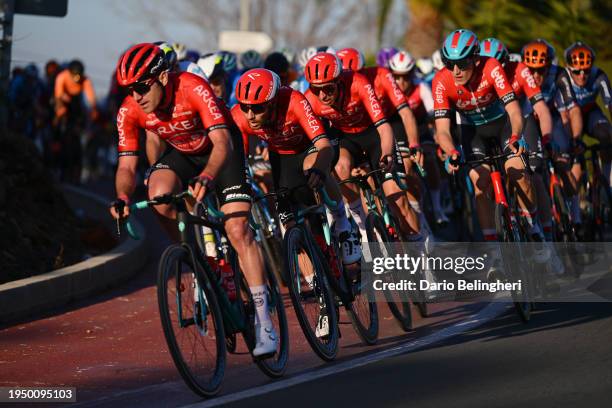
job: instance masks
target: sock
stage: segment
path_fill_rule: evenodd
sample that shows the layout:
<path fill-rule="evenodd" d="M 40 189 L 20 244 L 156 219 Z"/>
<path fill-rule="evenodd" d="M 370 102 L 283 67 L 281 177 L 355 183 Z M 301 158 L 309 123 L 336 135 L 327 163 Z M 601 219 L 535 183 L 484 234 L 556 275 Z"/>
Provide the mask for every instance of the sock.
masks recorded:
<path fill-rule="evenodd" d="M 364 223 L 366 216 L 360 199 L 350 202 L 349 207 L 351 214 L 359 229 L 361 234 L 362 240 L 367 240 L 367 236 Z"/>
<path fill-rule="evenodd" d="M 442 214 L 443 212 L 441 206 L 441 194 L 439 189 L 430 189 L 430 193 L 432 202 L 433 210 L 435 214 Z"/>
<path fill-rule="evenodd" d="M 351 225 L 347 217 L 345 206 L 343 201 L 341 199 L 335 208 L 330 210 L 335 221 L 335 227 L 333 232 L 337 236 L 342 232 L 351 230 Z"/>
<path fill-rule="evenodd" d="M 252 294 L 256 312 L 255 323 L 265 327 L 269 327 L 272 326 L 272 322 L 270 318 L 268 307 L 268 301 L 267 290 L 266 285 L 250 286 L 250 290 Z"/>
<path fill-rule="evenodd" d="M 574 224 L 578 224 L 582 223 L 581 218 L 580 203 L 579 196 L 575 195 L 571 197 L 570 210 L 572 219 L 574 223 Z"/>
<path fill-rule="evenodd" d="M 497 235 L 495 230 L 493 229 L 483 229 L 482 231 L 485 241 L 490 242 L 497 242 Z"/>
<path fill-rule="evenodd" d="M 413 208 L 416 213 L 421 214 L 421 212 L 420 203 L 417 201 L 410 201 L 409 203 L 412 208 Z"/>
<path fill-rule="evenodd" d="M 552 227 L 552 221 L 548 220 L 548 221 L 542 223 L 543 232 L 545 239 L 548 242 L 552 242 L 553 240 Z"/>
<path fill-rule="evenodd" d="M 542 232 L 538 223 L 536 222 L 537 218 L 537 206 L 533 209 L 527 210 L 521 209 L 520 214 L 526 221 L 529 227 L 528 232 L 531 235 L 535 234 L 542 235 Z"/>

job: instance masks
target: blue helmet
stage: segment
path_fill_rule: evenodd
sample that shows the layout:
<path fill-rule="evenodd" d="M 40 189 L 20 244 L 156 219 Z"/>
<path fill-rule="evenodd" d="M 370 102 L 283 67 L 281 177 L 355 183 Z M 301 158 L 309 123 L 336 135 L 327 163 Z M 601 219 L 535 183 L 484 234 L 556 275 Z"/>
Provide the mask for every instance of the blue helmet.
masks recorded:
<path fill-rule="evenodd" d="M 220 55 L 223 61 L 223 68 L 226 73 L 230 74 L 237 70 L 237 58 L 235 53 L 227 51 L 221 50 L 223 51 L 219 51 L 219 55 Z"/>
<path fill-rule="evenodd" d="M 442 49 L 442 57 L 447 60 L 461 60 L 471 56 L 477 55 L 479 51 L 479 45 L 477 37 L 473 32 L 465 29 L 459 29 L 454 31 L 446 37 Z"/>
<path fill-rule="evenodd" d="M 499 40 L 495 38 L 491 37 L 484 40 L 480 43 L 480 49 L 479 54 L 482 56 L 492 57 L 496 59 L 500 62 L 505 62 L 509 54 L 507 49 L 503 43 Z"/>

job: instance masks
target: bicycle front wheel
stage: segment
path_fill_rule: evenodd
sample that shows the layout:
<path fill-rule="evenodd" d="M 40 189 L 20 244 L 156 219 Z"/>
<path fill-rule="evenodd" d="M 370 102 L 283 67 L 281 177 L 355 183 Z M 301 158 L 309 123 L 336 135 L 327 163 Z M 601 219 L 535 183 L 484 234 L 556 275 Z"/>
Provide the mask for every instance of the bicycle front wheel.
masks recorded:
<path fill-rule="evenodd" d="M 284 241 L 285 266 L 287 274 L 289 291 L 296 315 L 306 339 L 315 353 L 325 361 L 332 361 L 337 356 L 339 335 L 338 328 L 338 320 L 335 303 L 331 291 L 325 278 L 322 262 L 314 248 L 313 240 L 307 238 L 307 233 L 300 227 L 293 227 L 286 231 Z"/>
<path fill-rule="evenodd" d="M 187 248 L 178 243 L 167 248 L 163 254 L 159 263 L 157 288 L 159 309 L 162 326 L 168 347 L 174 363 L 183 379 L 192 391 L 201 396 L 212 396 L 218 393 L 224 376 L 226 361 L 225 337 L 221 312 L 213 290 L 203 277 L 204 272 L 199 264 L 193 265 L 191 253 Z"/>

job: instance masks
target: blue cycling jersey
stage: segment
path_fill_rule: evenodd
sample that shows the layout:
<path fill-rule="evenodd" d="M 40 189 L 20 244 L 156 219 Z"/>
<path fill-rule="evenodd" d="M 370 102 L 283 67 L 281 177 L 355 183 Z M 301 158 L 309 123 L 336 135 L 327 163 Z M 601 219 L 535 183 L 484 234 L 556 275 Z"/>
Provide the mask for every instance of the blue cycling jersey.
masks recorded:
<path fill-rule="evenodd" d="M 605 106 L 609 108 L 612 104 L 611 88 L 609 80 L 605 72 L 594 66 L 584 87 L 578 86 L 568 72 L 571 82 L 573 90 L 576 96 L 577 104 L 582 108 L 583 112 L 587 112 L 593 109 L 596 105 L 597 94 L 601 94 Z"/>

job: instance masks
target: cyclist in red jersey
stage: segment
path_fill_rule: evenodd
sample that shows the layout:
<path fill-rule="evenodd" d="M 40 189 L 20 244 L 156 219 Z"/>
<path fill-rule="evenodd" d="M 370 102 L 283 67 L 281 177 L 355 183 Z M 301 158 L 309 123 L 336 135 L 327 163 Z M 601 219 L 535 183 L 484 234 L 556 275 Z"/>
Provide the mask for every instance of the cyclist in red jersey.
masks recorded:
<path fill-rule="evenodd" d="M 442 50 L 442 54 L 445 68 L 437 72 L 433 80 L 435 126 L 439 143 L 447 155 L 446 168 L 452 173 L 459 168 L 451 164 L 450 159 L 456 160 L 460 155 L 454 147 L 450 133 L 451 109 L 456 109 L 462 116 L 462 122 L 459 128 L 462 147 L 468 159 L 478 158 L 486 155 L 490 144 L 495 143 L 516 155 L 505 161 L 505 168 L 509 179 L 519 190 L 519 203 L 533 239 L 542 240 L 540 226 L 535 220 L 537 209 L 535 193 L 532 183 L 520 156 L 526 149 L 526 143 L 521 136 L 523 128 L 523 119 L 520 107 L 510 84 L 500 63 L 494 58 L 480 57 L 478 40 L 475 34 L 468 30 L 461 29 L 453 32 L 446 38 Z M 481 165 L 470 170 L 469 175 L 474 185 L 478 217 L 485 239 L 493 241 L 497 239 L 495 231 L 490 174 L 488 167 Z"/>
<path fill-rule="evenodd" d="M 364 67 L 364 60 L 362 55 L 356 48 L 345 48 L 336 53 L 342 62 L 344 70 L 353 70 L 365 76 L 372 85 L 375 93 L 381 105 L 382 110 L 392 128 L 396 143 L 403 160 L 404 168 L 407 174 L 408 196 L 411 207 L 415 210 L 414 215 L 420 218 L 421 225 L 425 227 L 426 221 L 420 210 L 419 198 L 420 194 L 419 189 L 420 181 L 413 169 L 411 157 L 419 166 L 423 166 L 423 159 L 415 117 L 404 95 L 395 83 L 389 70 L 380 66 L 370 67 Z M 415 224 L 416 220 L 411 220 L 410 224 Z"/>
<path fill-rule="evenodd" d="M 197 201 L 201 201 L 208 190 L 215 189 L 221 204 L 220 209 L 226 214 L 225 225 L 229 240 L 237 253 L 255 301 L 256 309 L 256 345 L 253 356 L 262 356 L 275 352 L 278 342 L 267 308 L 267 297 L 262 257 L 249 227 L 246 214 L 250 213 L 250 190 L 246 181 L 245 162 L 240 136 L 228 110 L 218 103 L 208 83 L 199 76 L 188 73 L 168 73 L 163 51 L 154 44 L 144 43 L 132 47 L 122 55 L 117 66 L 117 77 L 119 85 L 127 88 L 128 94 L 119 110 L 117 118 L 119 159 L 116 175 L 116 190 L 118 199 L 111 208 L 111 214 L 118 219 L 123 215 L 118 213 L 119 203 L 126 205 L 135 188 L 136 168 L 138 163 L 139 129 L 151 130 L 167 143 L 169 148 L 158 160 L 149 176 L 148 189 L 149 197 L 180 191 L 195 180 L 194 185 L 188 187 Z M 172 239 L 179 241 L 175 209 L 168 205 L 154 206 L 162 225 Z M 129 216 L 129 207 L 125 207 L 123 216 Z"/>
<path fill-rule="evenodd" d="M 449 221 L 441 207 L 441 197 L 440 190 L 441 176 L 438 161 L 435 142 L 433 136 L 433 99 L 430 87 L 425 81 L 417 79 L 415 74 L 416 68 L 416 61 L 407 51 L 398 51 L 389 61 L 389 68 L 398 87 L 403 93 L 416 119 L 420 143 L 423 148 L 425 169 L 427 173 L 426 179 L 428 188 L 431 196 L 434 218 L 437 224 L 443 224 Z"/>
<path fill-rule="evenodd" d="M 390 201 L 392 210 L 398 219 L 402 230 L 406 236 L 415 241 L 423 241 L 418 220 L 405 195 L 393 180 L 392 168 L 403 169 L 403 164 L 400 154 L 395 145 L 392 128 L 388 123 L 373 87 L 364 76 L 353 71 L 342 71 L 342 64 L 335 54 L 325 53 L 318 53 L 309 60 L 305 68 L 305 76 L 310 85 L 305 95 L 311 104 L 316 115 L 330 121 L 333 128 L 341 134 L 340 156 L 335 168 L 337 175 L 342 179 L 350 178 L 352 168 L 366 161 L 372 169 L 381 168 L 385 170 L 383 189 Z M 349 204 L 350 210 L 364 237 L 364 229 L 365 216 L 359 195 L 354 186 L 343 185 L 342 191 Z M 405 173 L 397 171 L 401 178 Z"/>
<path fill-rule="evenodd" d="M 535 155 L 530 155 L 529 162 L 531 167 L 534 172 L 533 181 L 538 201 L 539 217 L 546 240 L 552 240 L 552 214 L 551 203 L 544 183 L 543 172 L 545 171 L 543 159 L 543 148 L 552 152 L 552 117 L 541 91 L 527 66 L 519 61 L 510 61 L 508 52 L 504 44 L 495 38 L 489 38 L 482 41 L 480 45 L 480 55 L 496 58 L 502 65 L 516 97 L 520 100 L 525 99 L 529 101 L 534 111 L 524 114 L 525 122 L 524 135 L 529 148 Z"/>
<path fill-rule="evenodd" d="M 287 87 L 281 87 L 278 75 L 266 69 L 259 68 L 248 71 L 241 76 L 236 86 L 236 94 L 239 104 L 233 107 L 231 112 L 236 123 L 242 134 L 245 151 L 247 151 L 250 136 L 254 136 L 266 142 L 270 151 L 270 159 L 275 190 L 286 188 L 291 190 L 306 184 L 311 188 L 324 184 L 331 198 L 339 204 L 336 208 L 330 209 L 335 220 L 334 232 L 341 243 L 343 250 L 342 257 L 345 264 L 356 263 L 361 257 L 360 245 L 356 231 L 352 231 L 351 225 L 347 217 L 338 185 L 332 177 L 326 177 L 337 160 L 337 140 L 330 141 L 323 124 L 315 115 L 307 99 L 299 92 Z M 291 201 L 299 204 L 310 205 L 315 204 L 311 189 L 297 189 Z M 286 224 L 294 217 L 289 204 L 280 202 L 278 212 L 282 223 Z"/>

